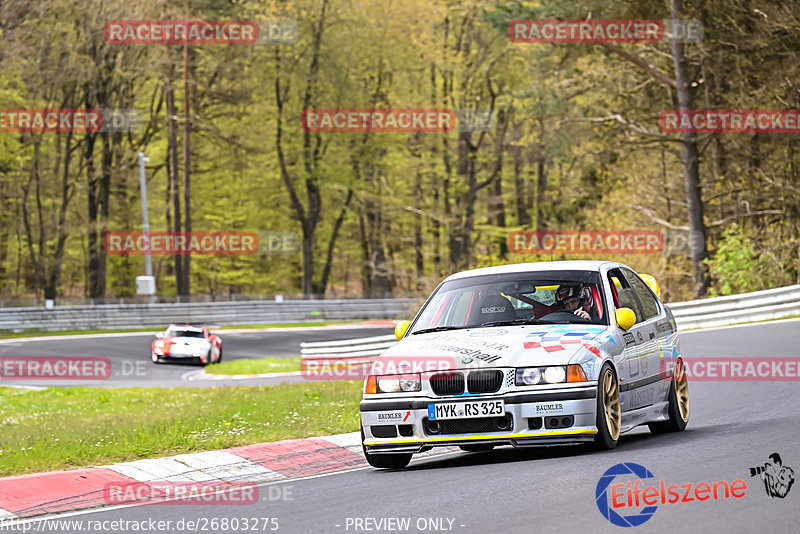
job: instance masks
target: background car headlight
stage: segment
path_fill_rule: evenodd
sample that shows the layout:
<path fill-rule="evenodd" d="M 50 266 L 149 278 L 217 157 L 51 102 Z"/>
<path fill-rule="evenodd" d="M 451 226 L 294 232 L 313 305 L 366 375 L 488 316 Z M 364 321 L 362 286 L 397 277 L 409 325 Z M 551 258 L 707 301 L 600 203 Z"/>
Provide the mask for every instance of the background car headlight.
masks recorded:
<path fill-rule="evenodd" d="M 381 393 L 406 392 L 421 391 L 421 380 L 419 374 L 410 374 L 408 375 L 390 375 L 377 377 L 377 392 Z"/>

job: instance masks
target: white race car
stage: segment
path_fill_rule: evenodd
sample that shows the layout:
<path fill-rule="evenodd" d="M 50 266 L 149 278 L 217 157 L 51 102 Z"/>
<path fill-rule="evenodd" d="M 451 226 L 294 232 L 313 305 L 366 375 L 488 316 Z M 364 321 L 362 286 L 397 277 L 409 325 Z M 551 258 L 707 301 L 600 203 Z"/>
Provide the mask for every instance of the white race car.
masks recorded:
<path fill-rule="evenodd" d="M 169 359 L 176 359 L 196 361 L 204 365 L 211 363 L 219 363 L 222 359 L 222 340 L 218 335 L 210 333 L 207 326 L 178 325 L 172 323 L 165 332 L 156 334 L 156 338 L 152 343 L 151 358 L 154 363 L 162 363 Z"/>
<path fill-rule="evenodd" d="M 599 261 L 570 261 L 518 264 L 470 270 L 452 275 L 439 285 L 413 320 L 397 323 L 396 334 L 400 342 L 381 354 L 367 377 L 360 406 L 363 449 L 368 462 L 374 467 L 403 468 L 414 454 L 438 446 L 458 446 L 467 451 L 489 450 L 498 445 L 535 446 L 588 443 L 602 450 L 616 447 L 620 434 L 644 423 L 655 433 L 684 430 L 689 418 L 688 386 L 679 349 L 676 325 L 670 310 L 657 298 L 660 291 L 653 276 L 639 276 L 624 264 Z"/>

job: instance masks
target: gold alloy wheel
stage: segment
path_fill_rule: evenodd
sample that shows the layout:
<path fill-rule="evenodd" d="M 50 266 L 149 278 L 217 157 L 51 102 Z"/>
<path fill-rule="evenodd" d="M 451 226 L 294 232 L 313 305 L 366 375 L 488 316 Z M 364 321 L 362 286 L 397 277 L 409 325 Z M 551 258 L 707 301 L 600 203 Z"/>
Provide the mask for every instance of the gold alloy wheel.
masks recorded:
<path fill-rule="evenodd" d="M 620 397 L 617 382 L 611 370 L 607 369 L 603 378 L 603 404 L 605 413 L 606 425 L 612 440 L 617 440 L 619 436 L 621 424 Z"/>
<path fill-rule="evenodd" d="M 678 360 L 675 367 L 675 388 L 679 413 L 680 416 L 683 422 L 687 422 L 689 417 L 689 412 L 690 406 L 688 388 L 688 382 L 682 360 Z"/>

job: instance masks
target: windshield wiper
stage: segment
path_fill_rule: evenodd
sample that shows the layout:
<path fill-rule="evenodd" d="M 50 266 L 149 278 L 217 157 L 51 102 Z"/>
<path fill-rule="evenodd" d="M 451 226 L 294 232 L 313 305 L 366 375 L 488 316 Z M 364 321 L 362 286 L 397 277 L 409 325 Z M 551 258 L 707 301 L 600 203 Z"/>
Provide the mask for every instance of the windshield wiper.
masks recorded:
<path fill-rule="evenodd" d="M 410 334 L 414 335 L 423 333 L 438 332 L 452 330 L 468 328 L 464 326 L 436 326 L 438 327 L 429 328 L 415 331 Z"/>
<path fill-rule="evenodd" d="M 538 319 L 528 319 L 518 318 L 518 319 L 502 321 L 498 321 L 483 323 L 477 326 L 483 327 L 502 326 L 507 326 L 524 324 L 528 325 L 547 324 L 560 324 L 553 321 L 542 320 Z"/>

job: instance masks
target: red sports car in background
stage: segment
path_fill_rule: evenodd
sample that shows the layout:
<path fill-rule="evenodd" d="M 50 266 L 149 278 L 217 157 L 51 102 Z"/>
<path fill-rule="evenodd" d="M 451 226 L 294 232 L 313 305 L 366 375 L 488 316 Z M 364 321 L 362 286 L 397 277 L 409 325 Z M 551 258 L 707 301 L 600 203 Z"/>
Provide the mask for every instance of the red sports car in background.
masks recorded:
<path fill-rule="evenodd" d="M 173 323 L 162 333 L 156 333 L 156 338 L 152 343 L 152 351 L 151 355 L 153 363 L 162 363 L 167 360 L 172 359 L 189 360 L 196 361 L 203 365 L 220 362 L 222 358 L 222 340 L 218 335 L 210 333 L 207 326 L 178 325 Z"/>

